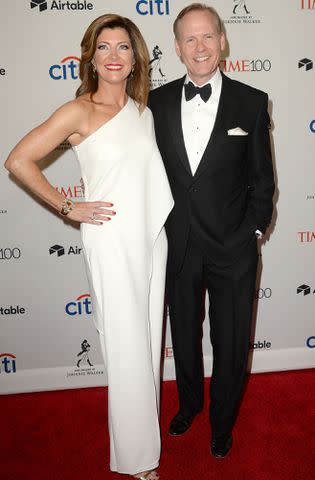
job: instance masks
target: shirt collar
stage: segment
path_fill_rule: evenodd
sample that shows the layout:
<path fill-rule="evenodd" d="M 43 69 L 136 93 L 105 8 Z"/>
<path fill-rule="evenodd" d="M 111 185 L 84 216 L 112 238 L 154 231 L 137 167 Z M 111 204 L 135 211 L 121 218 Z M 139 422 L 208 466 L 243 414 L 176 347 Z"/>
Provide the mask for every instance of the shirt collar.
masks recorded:
<path fill-rule="evenodd" d="M 197 85 L 194 83 L 187 72 L 184 84 L 191 82 L 197 87 L 202 87 L 207 84 L 210 83 L 212 91 L 211 98 L 218 100 L 220 97 L 221 90 L 222 86 L 222 77 L 221 72 L 219 68 L 217 68 L 215 74 L 203 85 Z M 185 97 L 185 92 L 183 87 L 183 100 Z"/>
<path fill-rule="evenodd" d="M 189 81 L 193 83 L 196 87 L 200 87 L 200 88 L 207 84 L 210 84 L 212 88 L 212 92 L 213 92 L 217 91 L 220 87 L 222 83 L 222 76 L 219 68 L 217 68 L 215 74 L 206 82 L 202 85 L 198 86 L 190 77 L 188 73 L 187 72 L 184 84 L 187 84 Z"/>

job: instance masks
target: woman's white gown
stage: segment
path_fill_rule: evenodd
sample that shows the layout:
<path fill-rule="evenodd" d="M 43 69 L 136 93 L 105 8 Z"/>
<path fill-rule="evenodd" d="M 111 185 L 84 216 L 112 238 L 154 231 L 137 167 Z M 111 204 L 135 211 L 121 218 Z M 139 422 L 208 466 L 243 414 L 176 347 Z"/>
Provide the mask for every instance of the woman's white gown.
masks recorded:
<path fill-rule="evenodd" d="M 83 223 L 81 230 L 95 323 L 100 335 L 101 347 L 108 376 L 109 400 L 110 470 L 132 474 L 158 466 L 160 453 L 159 408 L 159 398 L 161 343 L 167 246 L 164 224 L 173 204 L 173 200 L 161 157 L 156 145 L 152 115 L 148 107 L 140 114 L 136 103 L 130 98 L 120 112 L 74 148 L 80 165 L 85 188 L 85 201 L 107 201 L 113 203 L 116 216 L 99 226 Z"/>

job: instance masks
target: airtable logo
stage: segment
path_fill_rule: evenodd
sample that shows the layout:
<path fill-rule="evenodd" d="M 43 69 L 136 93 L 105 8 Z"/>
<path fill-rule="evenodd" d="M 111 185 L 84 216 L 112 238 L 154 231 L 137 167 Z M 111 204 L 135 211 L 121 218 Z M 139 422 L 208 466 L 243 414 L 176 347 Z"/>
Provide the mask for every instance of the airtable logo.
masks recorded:
<path fill-rule="evenodd" d="M 31 9 L 38 7 L 40 13 L 48 10 L 48 5 L 50 8 L 50 10 L 65 11 L 73 11 L 80 10 L 78 11 L 91 10 L 94 8 L 93 3 L 89 2 L 85 0 L 79 1 L 80 0 L 74 1 L 69 1 L 63 2 L 59 0 L 53 0 L 49 3 L 45 0 L 31 0 L 30 5 Z"/>
<path fill-rule="evenodd" d="M 59 257 L 65 255 L 65 254 L 70 255 L 80 255 L 82 251 L 82 248 L 77 246 L 71 246 L 65 250 L 65 248 L 63 246 L 56 244 L 49 248 L 49 254 L 52 255 L 56 253 L 58 258 Z"/>
<path fill-rule="evenodd" d="M 65 253 L 64 247 L 57 244 L 49 248 L 49 254 L 51 255 L 55 253 L 56 253 L 58 257 L 63 256 Z"/>
<path fill-rule="evenodd" d="M 312 60 L 307 58 L 302 58 L 298 63 L 298 69 L 303 68 L 303 70 L 308 71 L 312 69 L 313 69 L 313 62 Z"/>
<path fill-rule="evenodd" d="M 1 306 L 0 309 L 0 314 L 3 315 L 13 315 L 24 314 L 25 312 L 25 308 L 18 305 L 12 306 L 12 305 L 10 306 L 4 306 L 6 307 Z"/>
<path fill-rule="evenodd" d="M 47 1 L 43 0 L 34 0 L 30 2 L 30 5 L 31 9 L 38 7 L 40 12 L 47 10 Z"/>
<path fill-rule="evenodd" d="M 256 340 L 254 342 L 250 342 L 250 349 L 255 350 L 270 349 L 272 344 L 271 341 L 263 340 L 264 341 Z"/>
<path fill-rule="evenodd" d="M 17 368 L 16 365 L 16 356 L 12 354 L 8 353 L 4 353 L 0 354 L 0 374 L 3 373 L 9 374 L 12 373 L 16 373 Z"/>
<path fill-rule="evenodd" d="M 297 294 L 299 294 L 303 293 L 303 296 L 306 296 L 312 293 L 314 294 L 315 293 L 315 289 L 313 292 L 312 289 L 309 285 L 303 284 L 297 287 Z"/>
<path fill-rule="evenodd" d="M 52 65 L 49 69 L 49 73 L 50 77 L 54 80 L 66 80 L 70 79 L 74 80 L 78 79 L 78 73 L 80 61 L 80 58 L 73 56 L 68 56 L 61 60 L 60 64 Z"/>
<path fill-rule="evenodd" d="M 90 294 L 83 294 L 78 297 L 75 301 L 70 302 L 65 306 L 65 310 L 68 315 L 73 316 L 77 315 L 88 314 L 88 315 L 92 313 L 91 305 Z"/>

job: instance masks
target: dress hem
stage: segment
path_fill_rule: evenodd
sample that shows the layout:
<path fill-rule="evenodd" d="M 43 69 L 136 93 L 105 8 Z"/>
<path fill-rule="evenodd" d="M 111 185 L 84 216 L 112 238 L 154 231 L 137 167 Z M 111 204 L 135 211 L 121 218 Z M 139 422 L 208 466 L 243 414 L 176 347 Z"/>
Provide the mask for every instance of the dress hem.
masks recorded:
<path fill-rule="evenodd" d="M 159 466 L 159 460 L 149 466 L 141 467 L 142 468 L 137 468 L 136 471 L 131 472 L 129 471 L 122 470 L 115 468 L 110 467 L 110 470 L 113 472 L 118 472 L 116 473 L 131 475 L 131 476 L 136 475 L 141 472 L 153 470 Z"/>

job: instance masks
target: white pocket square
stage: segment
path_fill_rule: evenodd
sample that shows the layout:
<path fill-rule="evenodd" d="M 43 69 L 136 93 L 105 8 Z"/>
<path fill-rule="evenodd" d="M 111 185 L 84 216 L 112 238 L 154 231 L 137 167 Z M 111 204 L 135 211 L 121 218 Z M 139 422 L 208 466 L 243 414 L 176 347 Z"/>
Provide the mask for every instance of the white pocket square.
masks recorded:
<path fill-rule="evenodd" d="M 244 136 L 248 135 L 248 132 L 244 131 L 242 128 L 238 127 L 235 128 L 231 129 L 230 128 L 227 132 L 228 135 L 233 136 Z"/>

